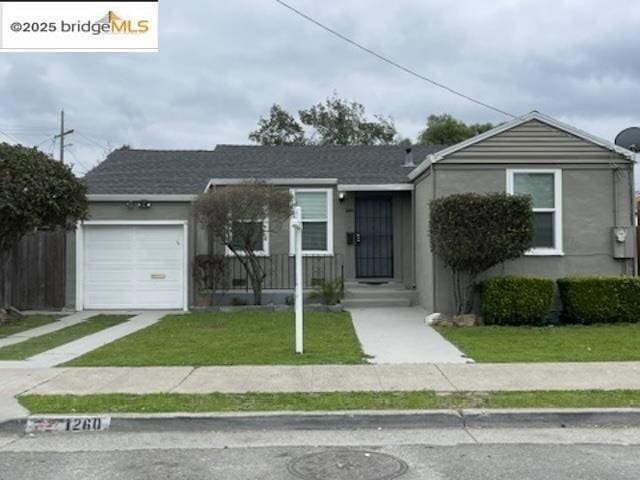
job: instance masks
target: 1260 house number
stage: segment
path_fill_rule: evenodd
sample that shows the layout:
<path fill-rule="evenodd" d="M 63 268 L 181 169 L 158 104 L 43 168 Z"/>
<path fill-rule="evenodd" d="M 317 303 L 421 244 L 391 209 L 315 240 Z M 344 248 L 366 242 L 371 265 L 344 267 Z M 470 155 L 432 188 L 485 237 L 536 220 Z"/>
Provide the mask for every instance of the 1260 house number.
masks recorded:
<path fill-rule="evenodd" d="M 66 419 L 66 426 L 65 430 L 74 432 L 79 431 L 97 431 L 102 430 L 102 419 L 97 417 L 95 418 L 82 418 Z"/>

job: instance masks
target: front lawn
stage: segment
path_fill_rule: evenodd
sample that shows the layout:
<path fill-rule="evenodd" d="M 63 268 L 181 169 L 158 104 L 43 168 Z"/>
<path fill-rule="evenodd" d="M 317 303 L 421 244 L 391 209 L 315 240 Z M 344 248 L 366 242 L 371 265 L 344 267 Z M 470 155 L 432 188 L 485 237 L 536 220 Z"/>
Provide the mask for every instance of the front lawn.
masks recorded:
<path fill-rule="evenodd" d="M 217 365 L 331 364 L 352 364 L 365 363 L 365 359 L 354 330 L 350 315 L 346 312 L 305 312 L 304 321 L 305 354 L 299 355 L 294 354 L 294 311 L 275 312 L 253 311 L 232 312 L 201 312 L 184 315 L 168 315 L 155 324 L 69 362 L 67 366 L 166 366 L 189 365 L 194 366 Z"/>
<path fill-rule="evenodd" d="M 118 324 L 128 320 L 131 316 L 123 315 L 97 315 L 82 322 L 51 333 L 32 338 L 19 343 L 0 348 L 0 360 L 23 360 L 72 341 Z"/>
<path fill-rule="evenodd" d="M 559 362 L 636 361 L 640 360 L 640 324 L 610 324 L 608 325 L 582 325 L 535 327 L 490 326 L 460 328 L 450 327 L 437 327 L 437 331 L 475 361 L 500 363 L 519 362 Z"/>
<path fill-rule="evenodd" d="M 640 407 L 640 390 L 620 390 L 615 391 L 560 391 L 476 393 L 466 392 L 441 395 L 431 391 L 395 392 L 287 393 L 209 394 L 102 394 L 75 396 L 71 395 L 26 395 L 18 397 L 19 402 L 33 414 L 132 413 L 204 412 L 255 411 L 299 411 L 374 410 L 492 408 L 603 408 Z"/>
<path fill-rule="evenodd" d="M 4 322 L 0 323 L 0 338 L 2 338 L 45 325 L 61 319 L 64 315 L 28 315 L 20 318 L 8 320 Z"/>

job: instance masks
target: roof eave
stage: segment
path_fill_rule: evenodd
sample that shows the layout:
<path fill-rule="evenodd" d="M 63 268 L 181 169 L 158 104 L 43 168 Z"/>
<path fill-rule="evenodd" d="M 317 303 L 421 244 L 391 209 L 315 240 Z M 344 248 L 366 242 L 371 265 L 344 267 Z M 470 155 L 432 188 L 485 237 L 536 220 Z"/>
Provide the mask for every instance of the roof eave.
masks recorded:
<path fill-rule="evenodd" d="M 137 193 L 135 194 L 88 194 L 87 198 L 89 202 L 109 202 L 132 201 L 144 201 L 167 202 L 190 202 L 196 199 L 198 195 L 188 194 L 147 194 Z"/>
<path fill-rule="evenodd" d="M 339 191 L 349 192 L 366 191 L 410 191 L 414 190 L 414 185 L 411 183 L 399 183 L 377 184 L 346 184 L 338 184 L 337 189 Z"/>
<path fill-rule="evenodd" d="M 253 181 L 258 181 L 273 185 L 281 185 L 285 186 L 294 185 L 335 185 L 339 182 L 337 178 L 243 178 L 237 177 L 239 178 L 211 178 L 203 191 L 207 192 L 213 186 L 237 185 Z"/>

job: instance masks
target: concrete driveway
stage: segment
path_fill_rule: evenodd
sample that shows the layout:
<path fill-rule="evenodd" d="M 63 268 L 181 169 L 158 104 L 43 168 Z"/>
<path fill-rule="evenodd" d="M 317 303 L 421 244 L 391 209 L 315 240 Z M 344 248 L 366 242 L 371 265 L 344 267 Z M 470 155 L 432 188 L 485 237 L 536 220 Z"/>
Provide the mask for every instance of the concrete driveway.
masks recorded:
<path fill-rule="evenodd" d="M 349 309 L 357 335 L 365 353 L 372 356 L 372 362 L 386 364 L 427 363 L 468 363 L 473 362 L 431 327 L 425 324 L 426 310 L 419 306 L 411 307 Z"/>
<path fill-rule="evenodd" d="M 39 368 L 50 367 L 66 362 L 144 328 L 151 326 L 168 314 L 183 314 L 179 311 L 144 311 L 140 312 L 92 311 L 77 312 L 70 315 L 57 322 L 10 336 L 0 341 L 0 347 L 14 344 L 38 336 L 50 333 L 82 322 L 94 316 L 102 314 L 130 314 L 132 318 L 126 322 L 104 329 L 36 355 L 25 360 L 5 361 L 0 361 L 0 369 L 27 368 Z"/>

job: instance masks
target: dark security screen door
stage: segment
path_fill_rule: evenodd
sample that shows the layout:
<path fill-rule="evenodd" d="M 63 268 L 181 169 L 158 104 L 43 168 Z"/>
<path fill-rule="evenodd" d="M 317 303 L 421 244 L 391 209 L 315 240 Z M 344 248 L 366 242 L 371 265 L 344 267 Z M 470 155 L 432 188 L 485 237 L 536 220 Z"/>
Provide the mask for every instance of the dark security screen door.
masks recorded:
<path fill-rule="evenodd" d="M 355 199 L 356 259 L 356 276 L 360 278 L 393 277 L 393 239 L 392 216 L 392 203 L 390 197 L 364 197 Z"/>

